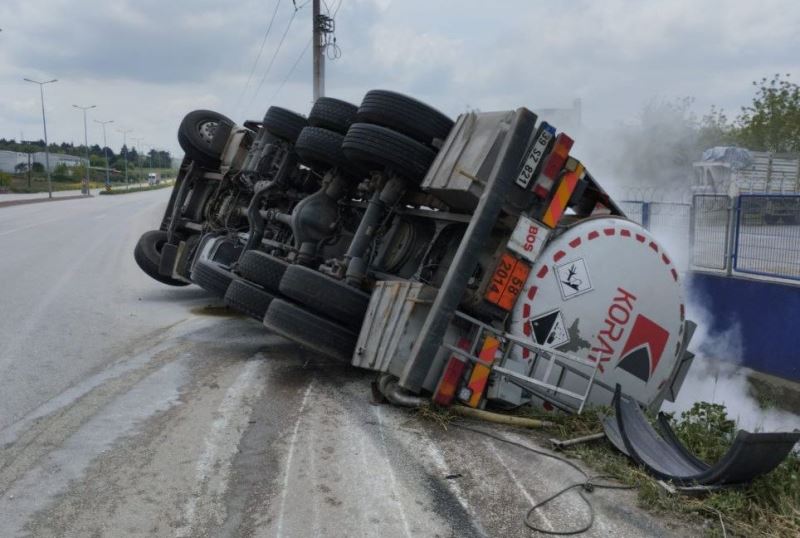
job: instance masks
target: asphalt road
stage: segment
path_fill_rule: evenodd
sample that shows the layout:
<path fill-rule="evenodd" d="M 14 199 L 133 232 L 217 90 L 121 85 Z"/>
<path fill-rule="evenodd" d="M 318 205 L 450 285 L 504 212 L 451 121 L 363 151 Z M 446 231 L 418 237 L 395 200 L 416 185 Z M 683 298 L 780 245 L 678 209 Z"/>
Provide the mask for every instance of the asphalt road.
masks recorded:
<path fill-rule="evenodd" d="M 256 321 L 220 313 L 215 300 L 197 287 L 171 288 L 151 280 L 136 267 L 131 254 L 138 235 L 157 224 L 170 191 L 162 191 L 0 208 L 0 536 L 406 536 L 533 536 L 521 521 L 529 505 L 580 479 L 576 472 L 561 463 L 464 430 L 443 427 L 408 410 L 371 403 L 370 373 L 318 358 L 268 332 Z M 678 522 L 657 519 L 636 507 L 635 492 L 599 490 L 588 494 L 598 514 L 589 536 L 680 536 L 697 533 Z M 539 525 L 562 529 L 580 526 L 589 515 L 575 490 L 552 504 L 539 518 Z M 538 441 L 530 433 L 479 426 L 533 447 Z"/>

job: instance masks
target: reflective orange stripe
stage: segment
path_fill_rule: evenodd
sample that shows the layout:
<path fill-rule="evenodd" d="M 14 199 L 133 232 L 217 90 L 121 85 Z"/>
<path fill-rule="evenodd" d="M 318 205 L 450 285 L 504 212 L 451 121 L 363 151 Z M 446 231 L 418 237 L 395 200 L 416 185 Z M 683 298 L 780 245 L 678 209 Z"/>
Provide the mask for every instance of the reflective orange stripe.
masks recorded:
<path fill-rule="evenodd" d="M 481 350 L 478 356 L 480 361 L 474 365 L 467 387 L 471 390 L 470 399 L 466 402 L 468 406 L 476 408 L 480 402 L 484 391 L 487 385 L 491 367 L 495 359 L 500 344 L 499 340 L 492 336 L 486 336 Z"/>
<path fill-rule="evenodd" d="M 553 228 L 557 225 L 563 215 L 572 194 L 576 187 L 579 180 L 579 175 L 575 172 L 567 172 L 563 177 L 542 220 L 544 224 Z"/>

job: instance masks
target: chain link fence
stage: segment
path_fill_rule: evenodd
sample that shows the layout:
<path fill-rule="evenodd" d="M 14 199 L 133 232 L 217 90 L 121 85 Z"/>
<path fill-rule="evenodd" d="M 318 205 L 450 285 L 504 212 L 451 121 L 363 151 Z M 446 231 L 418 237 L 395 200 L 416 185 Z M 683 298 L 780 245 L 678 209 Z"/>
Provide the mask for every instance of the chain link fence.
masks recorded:
<path fill-rule="evenodd" d="M 695 195 L 692 202 L 693 214 L 691 233 L 691 263 L 696 267 L 719 270 L 723 270 L 727 267 L 730 219 L 730 213 L 732 208 L 731 199 L 726 195 Z"/>
<path fill-rule="evenodd" d="M 733 255 L 733 269 L 739 272 L 800 280 L 800 195 L 740 195 L 737 200 L 736 209 L 735 245 Z"/>
<path fill-rule="evenodd" d="M 641 225 L 653 233 L 656 238 L 664 245 L 679 270 L 684 271 L 689 267 L 689 257 L 691 210 L 691 204 L 680 202 L 659 202 L 626 200 L 618 204 L 629 219 Z"/>
<path fill-rule="evenodd" d="M 650 230 L 669 252 L 679 270 L 686 270 L 690 267 L 704 269 L 752 274 L 788 279 L 800 280 L 800 195 L 770 194 L 743 194 L 733 199 L 725 195 L 699 194 L 692 196 L 691 203 L 627 200 L 620 202 L 619 206 L 631 220 Z"/>

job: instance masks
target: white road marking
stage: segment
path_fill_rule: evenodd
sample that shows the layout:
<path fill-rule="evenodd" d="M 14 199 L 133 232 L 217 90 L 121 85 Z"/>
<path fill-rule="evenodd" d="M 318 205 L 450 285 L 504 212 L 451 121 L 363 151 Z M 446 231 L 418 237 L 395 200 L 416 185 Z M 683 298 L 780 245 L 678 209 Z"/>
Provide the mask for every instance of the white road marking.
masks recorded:
<path fill-rule="evenodd" d="M 256 383 L 258 370 L 262 365 L 261 354 L 257 354 L 248 360 L 247 364 L 227 391 L 217 411 L 217 416 L 210 426 L 210 430 L 204 440 L 205 447 L 195 466 L 195 485 L 183 509 L 184 524 L 176 530 L 175 535 L 179 537 L 191 536 L 198 513 L 198 505 L 201 501 L 212 502 L 214 497 L 220 498 L 227 488 L 230 467 L 252 411 L 251 407 L 244 404 L 247 399 L 258 397 L 264 387 L 264 383 Z M 201 513 L 201 517 L 214 517 L 214 509 L 207 505 Z M 224 518 L 218 517 L 220 525 Z"/>
<path fill-rule="evenodd" d="M 401 499 L 400 495 L 398 495 L 396 477 L 388 455 L 388 449 L 385 437 L 382 414 L 380 406 L 373 406 L 377 416 L 383 452 L 384 457 L 389 474 L 391 491 L 391 498 L 395 501 L 399 508 L 399 512 L 403 525 L 405 535 L 409 538 L 412 536 L 406 514 Z"/>
<path fill-rule="evenodd" d="M 506 463 L 497 450 L 496 446 L 490 441 L 486 440 L 485 442 L 494 456 L 504 468 L 511 478 L 514 483 L 531 506 L 535 505 L 538 501 L 535 501 L 510 467 Z M 539 511 L 537 514 L 552 530 L 553 528 L 552 522 L 545 516 L 543 512 Z"/>
<path fill-rule="evenodd" d="M 314 384 L 313 378 L 308 386 L 301 402 L 297 417 L 290 442 L 290 446 L 283 478 L 280 506 L 278 516 L 276 537 L 281 537 L 283 532 L 283 523 L 287 492 L 289 487 L 289 480 L 292 462 L 296 444 L 300 423 L 303 417 L 303 413 L 306 407 L 308 398 Z"/>
<path fill-rule="evenodd" d="M 471 518 L 473 527 L 483 536 L 489 536 L 480 523 L 476 513 L 469 504 L 457 480 L 446 480 L 445 483 L 464 510 Z M 421 430 L 418 432 L 424 441 L 428 454 L 442 476 L 447 476 L 452 474 L 452 469 L 449 468 L 442 452 L 429 436 Z"/>
<path fill-rule="evenodd" d="M 9 234 L 28 229 L 47 224 L 63 220 L 70 217 L 68 216 L 66 217 L 60 217 L 48 220 L 36 222 L 32 224 L 0 232 L 0 236 L 9 235 Z"/>

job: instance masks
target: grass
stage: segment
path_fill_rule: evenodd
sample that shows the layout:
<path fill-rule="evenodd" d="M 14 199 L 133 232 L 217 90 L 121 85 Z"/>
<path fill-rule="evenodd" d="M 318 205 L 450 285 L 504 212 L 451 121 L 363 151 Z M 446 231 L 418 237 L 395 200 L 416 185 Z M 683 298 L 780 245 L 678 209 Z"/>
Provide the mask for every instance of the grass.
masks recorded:
<path fill-rule="evenodd" d="M 640 467 L 618 452 L 606 439 L 601 442 L 580 444 L 568 449 L 566 453 L 581 459 L 589 466 L 626 484 L 638 487 L 639 505 L 649 510 L 674 515 L 709 518 L 708 532 L 710 536 L 720 536 L 724 534 L 719 521 L 723 522 L 727 533 L 739 536 L 792 537 L 800 536 L 800 455 L 793 453 L 774 471 L 744 486 L 724 488 L 696 497 L 670 493 Z M 674 420 L 674 428 L 681 441 L 696 455 L 705 461 L 714 462 L 726 452 L 736 432 L 736 423 L 728 418 L 724 406 L 705 402 L 699 402 Z M 607 410 L 590 410 L 581 415 L 562 415 L 557 418 L 558 426 L 553 430 L 565 439 L 602 431 L 600 417 Z"/>
<path fill-rule="evenodd" d="M 599 441 L 579 444 L 565 449 L 565 454 L 579 459 L 598 474 L 609 475 L 624 484 L 637 487 L 639 506 L 652 512 L 683 519 L 687 518 L 705 523 L 708 536 L 729 536 L 800 537 L 800 455 L 795 451 L 777 469 L 747 485 L 719 489 L 699 496 L 690 496 L 680 493 L 671 493 L 641 467 L 616 450 L 606 439 Z M 700 401 L 674 420 L 674 430 L 681 440 L 695 455 L 708 462 L 715 462 L 726 452 L 736 432 L 736 423 L 728 418 L 724 406 Z M 611 413 L 609 408 L 593 408 L 580 415 L 540 412 L 528 409 L 522 411 L 525 415 L 554 422 L 555 426 L 542 430 L 548 435 L 566 439 L 602 432 L 602 417 Z M 419 418 L 435 422 L 445 429 L 456 416 L 445 409 L 422 407 L 417 412 Z"/>
<path fill-rule="evenodd" d="M 118 195 L 152 190 L 156 190 L 171 187 L 174 185 L 171 181 L 163 181 L 157 185 L 146 185 L 134 187 L 127 189 L 120 187 L 110 190 L 102 190 L 98 193 L 101 195 Z"/>

